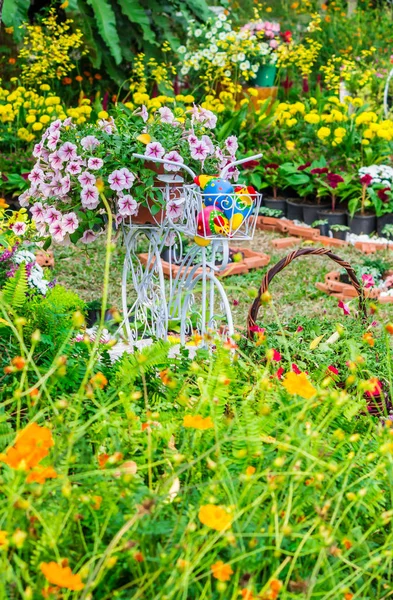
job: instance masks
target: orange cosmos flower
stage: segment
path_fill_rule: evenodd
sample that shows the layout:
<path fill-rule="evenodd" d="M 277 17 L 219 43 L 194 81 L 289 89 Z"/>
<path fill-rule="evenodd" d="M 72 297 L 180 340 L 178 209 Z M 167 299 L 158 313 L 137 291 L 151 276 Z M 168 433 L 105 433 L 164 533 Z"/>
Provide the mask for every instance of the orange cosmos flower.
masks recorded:
<path fill-rule="evenodd" d="M 46 467 L 38 466 L 30 472 L 26 479 L 26 483 L 31 483 L 36 482 L 34 483 L 44 484 L 47 479 L 52 479 L 57 478 L 57 474 L 53 467 L 49 466 Z"/>
<path fill-rule="evenodd" d="M 254 596 L 251 590 L 245 589 L 244 588 L 241 592 L 241 597 L 242 595 L 243 600 L 254 600 L 255 597 Z"/>
<path fill-rule="evenodd" d="M 393 323 L 389 323 L 385 325 L 385 329 L 388 334 L 393 335 Z"/>
<path fill-rule="evenodd" d="M 100 372 L 98 372 L 90 379 L 90 383 L 94 386 L 93 387 L 102 389 L 107 385 L 108 381 L 104 374 Z"/>
<path fill-rule="evenodd" d="M 283 385 L 289 394 L 294 395 L 298 395 L 303 398 L 308 399 L 315 395 L 317 390 L 313 386 L 308 379 L 305 373 L 301 373 L 297 374 L 292 371 L 286 374 L 283 381 Z"/>
<path fill-rule="evenodd" d="M 23 357 L 17 356 L 12 359 L 11 364 L 18 370 L 23 370 L 24 366 L 25 368 L 26 363 L 25 359 Z"/>
<path fill-rule="evenodd" d="M 227 511 L 222 507 L 211 504 L 201 506 L 198 515 L 199 519 L 201 523 L 212 529 L 219 531 L 223 531 L 229 528 L 231 523 L 231 517 Z"/>
<path fill-rule="evenodd" d="M 251 476 L 256 472 L 256 468 L 252 466 L 248 466 L 246 469 L 246 474 L 247 476 Z"/>
<path fill-rule="evenodd" d="M 232 574 L 233 574 L 233 570 L 229 564 L 225 564 L 224 562 L 220 560 L 211 566 L 211 569 L 213 577 L 222 582 L 229 581 Z"/>
<path fill-rule="evenodd" d="M 210 416 L 205 418 L 200 415 L 185 415 L 183 421 L 183 426 L 187 428 L 192 428 L 200 430 L 205 430 L 209 429 L 214 428 L 214 424 Z"/>
<path fill-rule="evenodd" d="M 9 207 L 9 206 L 6 201 L 5 198 L 0 198 L 0 208 L 4 208 L 5 209 Z"/>
<path fill-rule="evenodd" d="M 140 563 L 144 561 L 144 557 L 142 553 L 143 552 L 138 551 L 134 553 L 133 557 L 136 561 Z"/>
<path fill-rule="evenodd" d="M 83 589 L 84 585 L 79 574 L 72 574 L 70 567 L 66 566 L 64 567 L 53 561 L 48 563 L 41 563 L 40 568 L 48 582 L 53 584 L 59 587 L 68 589 L 74 591 L 79 591 Z"/>
<path fill-rule="evenodd" d="M 41 460 L 47 456 L 49 452 L 49 448 L 54 445 L 51 431 L 45 426 L 41 427 L 34 423 L 32 423 L 18 433 L 14 445 L 6 450 L 6 454 L 0 454 L 0 462 L 3 462 L 14 469 L 29 470 L 37 466 Z"/>
<path fill-rule="evenodd" d="M 270 596 L 272 600 L 276 600 L 282 587 L 282 582 L 277 579 L 272 579 L 269 584 L 271 592 Z"/>
<path fill-rule="evenodd" d="M 362 337 L 362 338 L 370 347 L 374 347 L 375 343 L 375 341 L 371 333 L 370 332 L 366 332 Z"/>

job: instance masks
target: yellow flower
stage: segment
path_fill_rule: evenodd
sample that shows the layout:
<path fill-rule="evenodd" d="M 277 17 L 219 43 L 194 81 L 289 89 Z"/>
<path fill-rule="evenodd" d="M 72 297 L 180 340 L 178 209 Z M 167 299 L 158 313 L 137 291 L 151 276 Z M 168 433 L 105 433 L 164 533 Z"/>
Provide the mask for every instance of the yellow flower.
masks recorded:
<path fill-rule="evenodd" d="M 50 116 L 45 114 L 46 115 L 42 115 L 39 120 L 40 120 L 41 123 L 46 124 L 51 120 Z"/>
<path fill-rule="evenodd" d="M 50 91 L 50 86 L 47 84 L 43 84 L 40 86 L 40 90 L 45 91 Z"/>
<path fill-rule="evenodd" d="M 317 390 L 314 387 L 309 381 L 305 373 L 298 374 L 291 371 L 286 374 L 284 378 L 283 385 L 289 394 L 294 395 L 298 395 L 303 398 L 308 399 L 315 395 Z"/>
<path fill-rule="evenodd" d="M 97 113 L 99 114 L 97 115 L 99 119 L 107 119 L 109 116 L 108 112 L 104 110 L 101 111 Z"/>
<path fill-rule="evenodd" d="M 215 562 L 215 564 L 211 565 L 211 569 L 213 577 L 218 580 L 222 582 L 229 581 L 232 574 L 233 574 L 233 570 L 229 564 L 225 564 L 222 560 Z"/>
<path fill-rule="evenodd" d="M 0 530 L 0 549 L 3 547 L 7 547 L 8 545 L 8 532 L 4 530 Z"/>
<path fill-rule="evenodd" d="M 0 198 L 0 209 L 5 209 L 9 207 L 9 206 L 4 198 Z"/>
<path fill-rule="evenodd" d="M 339 127 L 335 129 L 334 132 L 335 137 L 340 138 L 341 138 L 345 137 L 346 133 L 346 132 L 345 128 L 341 127 Z"/>
<path fill-rule="evenodd" d="M 142 143 L 146 145 L 150 143 L 151 141 L 151 137 L 150 135 L 145 133 L 146 134 L 140 134 L 136 139 Z"/>
<path fill-rule="evenodd" d="M 43 127 L 43 123 L 39 122 L 35 122 L 32 127 L 32 128 L 34 131 L 38 131 L 42 129 Z"/>
<path fill-rule="evenodd" d="M 214 428 L 214 424 L 210 416 L 204 418 L 200 415 L 185 415 L 183 421 L 183 426 L 187 428 L 192 428 L 201 430 L 205 430 L 209 429 Z"/>
<path fill-rule="evenodd" d="M 26 123 L 31 124 L 35 122 L 36 120 L 36 119 L 35 115 L 28 115 L 26 118 Z"/>
<path fill-rule="evenodd" d="M 317 137 L 321 140 L 323 140 L 330 136 L 331 131 L 330 128 L 326 127 L 322 127 L 318 130 L 317 135 Z"/>
<path fill-rule="evenodd" d="M 231 523 L 231 517 L 227 511 L 222 507 L 211 504 L 200 506 L 198 516 L 201 523 L 214 530 L 219 531 L 223 531 L 229 528 Z"/>
<path fill-rule="evenodd" d="M 304 120 L 308 123 L 313 124 L 318 124 L 320 121 L 320 117 L 318 114 L 314 113 L 309 113 L 304 116 Z"/>
<path fill-rule="evenodd" d="M 295 146 L 295 143 L 293 141 L 287 140 L 285 144 L 287 149 L 287 150 L 291 151 L 294 150 Z"/>
<path fill-rule="evenodd" d="M 53 561 L 48 563 L 41 563 L 40 568 L 46 579 L 51 583 L 59 587 L 68 589 L 74 591 L 79 591 L 83 589 L 84 585 L 79 574 L 73 574 L 69 566 L 63 567 Z"/>

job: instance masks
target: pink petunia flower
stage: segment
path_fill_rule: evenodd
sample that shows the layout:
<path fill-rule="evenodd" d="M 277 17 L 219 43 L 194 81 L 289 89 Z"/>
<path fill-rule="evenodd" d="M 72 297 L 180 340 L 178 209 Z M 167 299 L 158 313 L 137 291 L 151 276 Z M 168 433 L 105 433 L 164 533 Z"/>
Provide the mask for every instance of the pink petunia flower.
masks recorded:
<path fill-rule="evenodd" d="M 194 134 L 190 134 L 187 139 L 190 146 L 191 147 L 198 143 L 199 141 L 198 137 Z"/>
<path fill-rule="evenodd" d="M 43 170 L 36 166 L 33 169 L 28 175 L 28 179 L 36 186 L 44 181 L 44 175 Z"/>
<path fill-rule="evenodd" d="M 118 201 L 119 213 L 122 216 L 133 216 L 138 213 L 139 205 L 131 195 L 127 194 L 121 197 L 120 197 Z"/>
<path fill-rule="evenodd" d="M 102 159 L 97 157 L 92 157 L 88 159 L 88 163 L 87 164 L 88 168 L 93 169 L 91 170 L 96 170 L 100 169 L 103 165 L 104 164 Z"/>
<path fill-rule="evenodd" d="M 166 211 L 167 217 L 173 221 L 177 220 L 182 216 L 183 212 L 183 200 L 181 199 L 179 200 L 172 200 L 167 203 L 166 207 Z"/>
<path fill-rule="evenodd" d="M 349 305 L 340 300 L 338 303 L 338 308 L 342 309 L 344 315 L 348 315 L 350 314 L 350 310 Z"/>
<path fill-rule="evenodd" d="M 49 133 L 52 133 L 60 130 L 62 126 L 62 121 L 59 119 L 58 119 L 51 123 L 51 124 L 49 128 L 48 129 Z"/>
<path fill-rule="evenodd" d="M 160 119 L 162 123 L 172 124 L 173 123 L 175 119 L 174 115 L 171 110 L 167 107 L 163 107 L 159 108 L 158 112 L 159 112 L 161 119 Z"/>
<path fill-rule="evenodd" d="M 34 157 L 39 158 L 41 155 L 42 150 L 43 146 L 43 144 L 42 143 L 38 143 L 34 145 L 33 155 Z"/>
<path fill-rule="evenodd" d="M 98 206 L 99 202 L 99 193 L 96 187 L 92 185 L 87 185 L 83 187 L 80 195 L 82 204 L 83 207 L 92 210 Z"/>
<path fill-rule="evenodd" d="M 65 214 L 62 219 L 62 224 L 64 232 L 67 233 L 71 234 L 75 232 L 78 227 L 79 223 L 78 219 L 75 213 L 74 212 L 70 212 L 70 213 Z"/>
<path fill-rule="evenodd" d="M 87 171 L 83 171 L 80 176 L 79 174 L 78 180 L 83 187 L 90 185 L 94 185 L 96 181 L 96 180 L 95 176 Z"/>
<path fill-rule="evenodd" d="M 97 235 L 92 231 L 94 230 L 89 229 L 84 232 L 82 237 L 80 241 L 83 243 L 87 244 L 92 242 L 96 240 L 97 239 Z"/>
<path fill-rule="evenodd" d="M 56 221 L 56 222 L 51 225 L 50 224 L 49 231 L 53 240 L 57 242 L 62 242 L 64 239 L 66 233 L 64 229 L 63 225 L 61 221 Z"/>
<path fill-rule="evenodd" d="M 64 160 L 63 159 L 57 150 L 49 155 L 49 162 L 52 169 L 57 170 L 62 168 Z"/>
<path fill-rule="evenodd" d="M 59 149 L 58 152 L 59 156 L 65 161 L 71 161 L 77 158 L 77 147 L 76 145 L 69 142 L 65 142 Z"/>
<path fill-rule="evenodd" d="M 49 206 L 45 211 L 45 222 L 51 225 L 56 222 L 60 220 L 62 216 L 60 212 L 52 206 Z"/>
<path fill-rule="evenodd" d="M 191 147 L 191 157 L 196 160 L 204 161 L 207 157 L 209 154 L 209 149 L 207 145 L 201 140 L 199 142 Z"/>
<path fill-rule="evenodd" d="M 60 139 L 60 133 L 57 131 L 53 131 L 55 132 L 49 133 L 47 140 L 47 145 L 50 150 L 55 150 L 58 143 Z"/>
<path fill-rule="evenodd" d="M 208 135 L 202 135 L 202 137 L 201 139 L 203 143 L 205 143 L 209 150 L 209 154 L 212 155 L 214 154 L 215 150 L 214 144 L 213 143 L 211 139 Z"/>
<path fill-rule="evenodd" d="M 375 284 L 375 282 L 373 276 L 370 274 L 363 274 L 362 277 L 362 281 L 365 288 L 369 288 L 374 286 Z"/>
<path fill-rule="evenodd" d="M 11 230 L 17 235 L 22 235 L 26 232 L 27 226 L 27 225 L 25 222 L 17 221 L 11 226 Z"/>
<path fill-rule="evenodd" d="M 228 137 L 225 141 L 225 146 L 232 157 L 236 154 L 238 147 L 238 141 L 236 136 L 234 135 L 233 135 Z"/>
<path fill-rule="evenodd" d="M 174 165 L 165 163 L 164 166 L 167 171 L 171 171 L 175 172 L 179 171 L 180 167 L 180 165 L 184 163 L 184 160 L 182 156 L 176 151 L 172 151 L 170 152 L 165 154 L 163 158 L 170 161 L 177 163 L 178 163 L 178 165 Z"/>
<path fill-rule="evenodd" d="M 125 183 L 123 187 L 123 189 L 127 189 L 127 190 L 131 188 L 135 180 L 135 175 L 126 168 L 124 166 L 123 168 L 119 170 L 125 181 Z"/>
<path fill-rule="evenodd" d="M 44 222 L 45 218 L 45 210 L 41 202 L 37 202 L 32 206 L 31 211 L 31 213 L 32 217 L 35 222 L 36 223 L 40 223 Z"/>
<path fill-rule="evenodd" d="M 19 194 L 18 200 L 21 207 L 25 207 L 29 206 L 29 202 L 31 190 L 27 190 L 20 195 Z"/>
<path fill-rule="evenodd" d="M 165 150 L 163 146 L 158 142 L 152 142 L 146 145 L 145 156 L 153 158 L 157 158 L 161 159 L 164 155 L 165 154 Z"/>
<path fill-rule="evenodd" d="M 101 142 L 93 135 L 88 135 L 84 137 L 83 137 L 80 142 L 82 146 L 85 150 L 93 150 L 100 145 Z"/>
<path fill-rule="evenodd" d="M 124 176 L 120 170 L 115 170 L 109 175 L 108 180 L 111 189 L 115 191 L 121 191 L 125 188 L 126 181 Z"/>
<path fill-rule="evenodd" d="M 82 169 L 80 163 L 77 161 L 71 161 L 66 167 L 66 171 L 67 171 L 73 175 L 75 175 L 81 172 Z"/>

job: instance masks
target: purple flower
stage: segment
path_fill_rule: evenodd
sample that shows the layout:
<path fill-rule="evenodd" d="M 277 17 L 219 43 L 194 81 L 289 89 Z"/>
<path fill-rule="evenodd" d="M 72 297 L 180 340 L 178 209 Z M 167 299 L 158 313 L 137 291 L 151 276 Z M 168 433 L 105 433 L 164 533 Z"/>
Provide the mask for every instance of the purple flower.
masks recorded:
<path fill-rule="evenodd" d="M 173 162 L 178 163 L 179 166 L 165 163 L 164 166 L 167 171 L 172 171 L 176 172 L 180 170 L 180 165 L 184 163 L 184 160 L 182 156 L 176 151 L 172 151 L 170 152 L 165 154 L 163 158 L 169 161 Z"/>
<path fill-rule="evenodd" d="M 194 134 L 190 134 L 187 139 L 189 143 L 190 147 L 193 146 L 199 142 L 198 137 Z"/>
<path fill-rule="evenodd" d="M 202 135 L 202 137 L 201 139 L 203 143 L 205 143 L 209 150 L 209 154 L 211 155 L 214 154 L 215 150 L 214 145 L 211 139 L 208 135 Z"/>
<path fill-rule="evenodd" d="M 62 219 L 62 224 L 64 232 L 67 233 L 71 234 L 75 232 L 78 227 L 79 223 L 78 219 L 75 213 L 74 212 L 70 212 L 70 213 L 65 214 Z"/>
<path fill-rule="evenodd" d="M 73 160 L 77 158 L 77 147 L 76 145 L 69 142 L 65 142 L 59 149 L 58 152 L 59 156 L 64 160 L 62 161 L 69 161 Z"/>
<path fill-rule="evenodd" d="M 83 171 L 80 176 L 79 174 L 78 180 L 83 187 L 90 185 L 94 185 L 96 181 L 96 180 L 95 176 L 87 171 Z"/>
<path fill-rule="evenodd" d="M 96 187 L 92 185 L 87 185 L 83 187 L 80 195 L 82 204 L 83 207 L 89 209 L 93 210 L 98 206 L 99 202 L 99 193 Z"/>
<path fill-rule="evenodd" d="M 21 207 L 27 207 L 29 204 L 30 195 L 30 191 L 28 190 L 27 190 L 21 194 L 18 198 L 19 203 Z"/>
<path fill-rule="evenodd" d="M 97 237 L 95 233 L 90 229 L 84 232 L 82 237 L 80 241 L 83 243 L 87 244 L 93 242 Z"/>
<path fill-rule="evenodd" d="M 175 119 L 174 115 L 171 110 L 167 107 L 163 107 L 159 108 L 158 112 L 159 112 L 161 119 L 160 119 L 162 123 L 172 124 L 173 123 Z"/>
<path fill-rule="evenodd" d="M 42 143 L 38 143 L 34 145 L 33 156 L 37 158 L 38 158 L 41 156 L 41 152 L 43 147 Z"/>
<path fill-rule="evenodd" d="M 216 125 L 217 121 L 217 117 L 212 111 L 202 108 L 201 108 L 199 112 L 199 116 L 198 120 L 204 124 L 204 125 L 210 129 L 214 129 Z"/>
<path fill-rule="evenodd" d="M 127 168 L 123 167 L 123 168 L 119 170 L 125 181 L 125 184 L 123 185 L 123 189 L 130 189 L 135 181 L 135 177 L 133 173 L 128 170 Z"/>
<path fill-rule="evenodd" d="M 24 235 L 25 231 L 26 233 L 27 226 L 25 222 L 17 221 L 11 226 L 11 230 L 17 235 Z"/>
<path fill-rule="evenodd" d="M 134 113 L 135 114 L 142 117 L 143 121 L 146 123 L 148 119 L 148 111 L 146 106 L 144 105 L 142 105 L 140 110 Z"/>
<path fill-rule="evenodd" d="M 48 158 L 49 158 L 50 166 L 55 170 L 61 169 L 63 165 L 64 160 L 63 159 L 60 155 L 58 151 L 56 151 L 51 154 L 50 154 Z"/>
<path fill-rule="evenodd" d="M 139 205 L 132 196 L 128 194 L 120 197 L 118 201 L 119 213 L 122 216 L 135 216 L 138 212 Z"/>
<path fill-rule="evenodd" d="M 375 284 L 375 282 L 373 276 L 370 274 L 363 274 L 362 277 L 362 281 L 365 288 L 369 288 L 374 286 Z"/>
<path fill-rule="evenodd" d="M 62 123 L 62 122 L 59 118 L 52 123 L 51 124 L 48 130 L 50 134 L 61 129 Z"/>
<path fill-rule="evenodd" d="M 88 168 L 93 169 L 91 170 L 96 170 L 100 169 L 103 165 L 104 164 L 102 159 L 97 157 L 92 157 L 88 159 L 88 165 L 87 163 Z"/>
<path fill-rule="evenodd" d="M 145 156 L 154 158 L 158 158 L 160 159 L 164 156 L 165 152 L 165 150 L 163 146 L 158 142 L 152 142 L 146 145 Z"/>
<path fill-rule="evenodd" d="M 115 191 L 121 191 L 125 188 L 126 182 L 125 178 L 121 171 L 119 170 L 115 170 L 109 175 L 108 180 L 111 189 Z"/>
<path fill-rule="evenodd" d="M 85 150 L 93 150 L 98 146 L 99 146 L 101 142 L 94 136 L 93 135 L 89 135 L 82 138 L 80 143 Z"/>

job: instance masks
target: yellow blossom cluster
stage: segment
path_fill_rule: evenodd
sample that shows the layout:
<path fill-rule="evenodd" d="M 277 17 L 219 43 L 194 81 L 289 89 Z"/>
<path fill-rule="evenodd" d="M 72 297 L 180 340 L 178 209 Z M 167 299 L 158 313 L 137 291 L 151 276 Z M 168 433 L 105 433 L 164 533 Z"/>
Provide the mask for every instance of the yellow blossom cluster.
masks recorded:
<path fill-rule="evenodd" d="M 21 71 L 22 82 L 33 86 L 39 81 L 62 78 L 74 69 L 75 65 L 71 57 L 71 52 L 75 57 L 75 51 L 83 45 L 83 38 L 81 30 L 77 29 L 71 33 L 72 19 L 59 24 L 55 9 L 51 9 L 47 17 L 43 18 L 40 25 L 24 25 L 25 33 L 22 46 L 19 52 L 18 58 L 22 62 Z M 81 54 L 85 53 L 81 49 Z"/>
<path fill-rule="evenodd" d="M 363 61 L 373 56 L 376 49 L 373 47 L 369 49 L 361 51 L 357 61 L 341 56 L 334 55 L 327 61 L 326 65 L 321 65 L 321 71 L 324 75 L 325 83 L 328 89 L 338 92 L 342 81 L 349 85 L 353 84 L 355 88 L 359 91 L 370 83 L 376 72 L 375 68 Z"/>
<path fill-rule="evenodd" d="M 0 124 L 4 133 L 10 134 L 15 133 L 18 138 L 26 142 L 32 142 L 52 121 L 70 116 L 79 124 L 86 122 L 89 118 L 92 110 L 89 99 L 81 97 L 78 106 L 74 108 L 66 108 L 59 97 L 51 92 L 48 84 L 41 84 L 39 92 L 20 86 L 11 91 L 0 86 Z"/>

